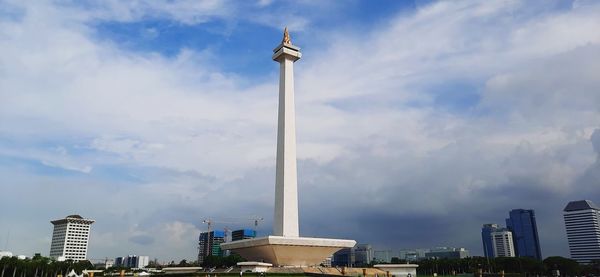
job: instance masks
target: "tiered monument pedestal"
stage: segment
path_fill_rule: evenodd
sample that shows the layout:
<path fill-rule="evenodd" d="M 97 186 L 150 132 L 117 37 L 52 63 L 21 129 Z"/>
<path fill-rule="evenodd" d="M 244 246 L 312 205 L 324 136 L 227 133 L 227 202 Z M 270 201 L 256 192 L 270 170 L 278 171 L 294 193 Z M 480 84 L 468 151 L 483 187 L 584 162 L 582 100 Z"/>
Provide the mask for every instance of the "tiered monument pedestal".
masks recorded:
<path fill-rule="evenodd" d="M 266 237 L 236 241 L 221 244 L 221 249 L 231 251 L 238 254 L 249 261 L 264 262 L 272 264 L 275 266 L 308 266 L 321 264 L 326 258 L 330 257 L 337 251 L 343 248 L 353 247 L 357 241 L 350 240 L 318 238 L 298 237 L 266 236 Z"/>

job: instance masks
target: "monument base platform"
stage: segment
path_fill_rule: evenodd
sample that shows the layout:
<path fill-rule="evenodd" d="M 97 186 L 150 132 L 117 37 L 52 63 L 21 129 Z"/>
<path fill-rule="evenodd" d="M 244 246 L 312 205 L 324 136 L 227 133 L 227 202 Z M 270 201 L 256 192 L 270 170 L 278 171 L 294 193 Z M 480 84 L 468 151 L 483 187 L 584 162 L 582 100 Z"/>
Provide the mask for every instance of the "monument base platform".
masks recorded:
<path fill-rule="evenodd" d="M 256 238 L 224 243 L 220 245 L 223 250 L 229 250 L 238 254 L 249 261 L 257 261 L 270 263 L 276 266 L 305 266 L 318 265 L 337 251 L 341 249 L 353 247 L 357 241 L 350 240 L 319 238 L 297 237 L 268 236 L 266 237 Z"/>
<path fill-rule="evenodd" d="M 267 272 L 272 266 L 273 265 L 269 263 L 257 262 L 240 262 L 236 264 L 241 268 L 241 272 L 251 271 L 252 272 Z"/>

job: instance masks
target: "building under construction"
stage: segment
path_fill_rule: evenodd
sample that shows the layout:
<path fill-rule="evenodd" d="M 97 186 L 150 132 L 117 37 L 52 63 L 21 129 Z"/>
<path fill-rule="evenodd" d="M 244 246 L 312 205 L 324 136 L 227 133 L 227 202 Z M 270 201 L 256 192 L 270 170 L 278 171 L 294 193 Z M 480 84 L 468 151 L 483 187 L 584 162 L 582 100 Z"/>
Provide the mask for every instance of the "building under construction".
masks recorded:
<path fill-rule="evenodd" d="M 256 231 L 251 229 L 239 229 L 241 230 L 236 230 L 232 232 L 232 241 L 236 241 L 246 239 L 256 238 Z"/>
<path fill-rule="evenodd" d="M 222 256 L 222 252 L 220 246 L 221 243 L 225 242 L 225 231 L 216 230 L 215 231 L 205 232 L 201 233 L 199 237 L 199 243 L 198 250 L 199 248 L 198 259 L 198 263 L 202 264 L 207 256 Z"/>

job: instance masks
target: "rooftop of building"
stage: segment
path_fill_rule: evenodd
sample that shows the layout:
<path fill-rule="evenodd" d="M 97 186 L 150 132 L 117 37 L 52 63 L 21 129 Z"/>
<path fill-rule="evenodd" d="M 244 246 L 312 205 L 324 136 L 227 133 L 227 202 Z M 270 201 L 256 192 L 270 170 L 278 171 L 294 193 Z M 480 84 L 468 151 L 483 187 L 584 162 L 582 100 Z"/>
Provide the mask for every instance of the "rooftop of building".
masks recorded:
<path fill-rule="evenodd" d="M 513 209 L 508 213 L 533 213 L 536 212 L 532 209 L 524 209 L 518 208 L 520 209 Z"/>
<path fill-rule="evenodd" d="M 584 210 L 594 209 L 592 210 L 600 210 L 592 201 L 588 200 L 581 200 L 577 201 L 570 201 L 564 209 L 565 212 L 579 211 Z"/>
<path fill-rule="evenodd" d="M 62 219 L 54 220 L 50 222 L 53 224 L 61 224 L 69 222 L 78 222 L 82 223 L 91 224 L 95 222 L 95 220 L 83 218 L 82 216 L 75 214 L 73 215 L 69 215 Z"/>

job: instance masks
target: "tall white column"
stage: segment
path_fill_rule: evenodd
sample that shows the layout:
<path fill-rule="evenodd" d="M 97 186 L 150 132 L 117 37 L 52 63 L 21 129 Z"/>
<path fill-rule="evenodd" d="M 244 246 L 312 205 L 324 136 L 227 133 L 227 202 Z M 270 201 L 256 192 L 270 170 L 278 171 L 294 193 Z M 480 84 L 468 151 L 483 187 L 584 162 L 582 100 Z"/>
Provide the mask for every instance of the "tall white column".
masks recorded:
<path fill-rule="evenodd" d="M 273 60 L 280 63 L 279 105 L 278 112 L 278 123 L 277 146 L 275 202 L 273 233 L 275 236 L 294 237 L 299 237 L 298 214 L 297 176 L 296 153 L 295 115 L 294 100 L 294 86 L 293 65 L 301 56 L 300 50 L 297 46 L 292 45 L 286 28 L 284 32 L 284 38 L 282 42 L 274 51 Z"/>

